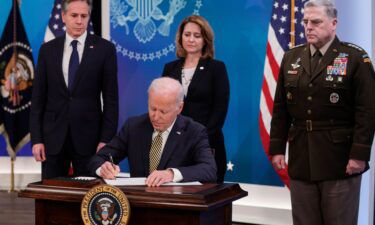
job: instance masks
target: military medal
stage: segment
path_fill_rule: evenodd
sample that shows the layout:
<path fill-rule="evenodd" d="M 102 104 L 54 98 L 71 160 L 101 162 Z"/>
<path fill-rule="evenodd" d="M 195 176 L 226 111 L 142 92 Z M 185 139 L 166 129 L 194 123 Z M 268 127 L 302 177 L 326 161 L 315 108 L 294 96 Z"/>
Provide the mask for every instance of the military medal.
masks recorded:
<path fill-rule="evenodd" d="M 333 81 L 333 79 L 332 75 L 328 75 L 327 77 L 326 75 L 326 81 Z"/>
<path fill-rule="evenodd" d="M 334 104 L 338 102 L 339 100 L 339 95 L 336 93 L 334 92 L 330 94 L 330 102 Z"/>
<path fill-rule="evenodd" d="M 342 76 L 338 76 L 337 78 L 337 82 L 342 83 L 343 81 L 343 77 Z"/>
<path fill-rule="evenodd" d="M 342 76 L 346 76 L 348 59 L 348 54 L 346 53 L 340 53 L 338 57 L 335 58 L 332 65 L 327 66 L 327 75 L 331 75 L 335 76 L 339 75 Z M 327 78 L 326 79 L 328 82 Z"/>

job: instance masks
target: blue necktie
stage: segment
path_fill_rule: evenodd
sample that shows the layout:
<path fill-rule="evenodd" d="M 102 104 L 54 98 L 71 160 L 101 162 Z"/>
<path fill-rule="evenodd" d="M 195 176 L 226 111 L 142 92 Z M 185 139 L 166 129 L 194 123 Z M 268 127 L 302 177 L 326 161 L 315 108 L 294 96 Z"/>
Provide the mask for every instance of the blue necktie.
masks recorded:
<path fill-rule="evenodd" d="M 68 80 L 68 88 L 71 92 L 73 84 L 76 72 L 79 66 L 79 57 L 77 49 L 77 45 L 78 41 L 76 40 L 71 41 L 72 51 L 69 63 Z"/>

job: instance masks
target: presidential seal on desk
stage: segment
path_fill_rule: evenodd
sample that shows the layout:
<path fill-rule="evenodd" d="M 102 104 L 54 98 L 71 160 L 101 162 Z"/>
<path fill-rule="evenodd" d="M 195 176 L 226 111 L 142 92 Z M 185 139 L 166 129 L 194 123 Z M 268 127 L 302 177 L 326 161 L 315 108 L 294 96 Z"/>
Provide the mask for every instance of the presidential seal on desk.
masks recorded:
<path fill-rule="evenodd" d="M 86 193 L 81 204 L 81 213 L 82 219 L 85 225 L 124 225 L 128 224 L 129 219 L 130 215 L 130 205 L 128 200 L 124 193 L 118 188 L 110 185 L 104 184 L 100 184 L 102 185 L 95 186 Z"/>

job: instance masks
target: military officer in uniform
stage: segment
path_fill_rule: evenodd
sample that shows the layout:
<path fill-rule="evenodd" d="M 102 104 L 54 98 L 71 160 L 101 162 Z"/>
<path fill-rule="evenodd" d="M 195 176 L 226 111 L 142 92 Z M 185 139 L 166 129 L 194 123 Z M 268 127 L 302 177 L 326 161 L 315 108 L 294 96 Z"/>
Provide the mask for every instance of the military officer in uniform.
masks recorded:
<path fill-rule="evenodd" d="M 342 42 L 336 37 L 337 11 L 333 3 L 327 0 L 309 0 L 304 7 L 304 22 L 307 44 L 296 47 L 286 52 L 282 61 L 274 101 L 274 107 L 270 137 L 270 150 L 273 166 L 277 169 L 282 169 L 286 167 L 285 159 L 286 143 L 289 142 L 288 172 L 290 176 L 290 185 L 293 219 L 294 225 L 357 225 L 361 176 L 369 167 L 370 152 L 375 130 L 375 73 L 369 57 L 364 50 L 353 44 Z"/>

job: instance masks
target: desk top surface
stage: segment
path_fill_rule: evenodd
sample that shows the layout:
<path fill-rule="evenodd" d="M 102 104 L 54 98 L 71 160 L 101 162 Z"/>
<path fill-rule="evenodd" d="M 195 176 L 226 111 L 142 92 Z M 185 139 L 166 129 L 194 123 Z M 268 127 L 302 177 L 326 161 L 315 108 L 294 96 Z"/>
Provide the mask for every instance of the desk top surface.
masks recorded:
<path fill-rule="evenodd" d="M 119 187 L 126 195 L 131 205 L 141 207 L 145 206 L 150 207 L 158 207 L 189 208 L 193 210 L 202 210 L 228 203 L 241 198 L 247 196 L 247 192 L 241 189 L 238 183 L 229 183 L 217 184 L 209 183 L 195 186 L 165 186 L 157 187 L 135 186 L 123 186 Z M 19 193 L 19 197 L 33 198 L 39 200 L 65 201 L 72 202 L 81 202 L 84 196 L 90 189 L 90 187 L 76 187 L 62 186 L 58 183 L 54 184 L 45 184 L 45 182 L 36 182 L 28 185 L 27 188 Z"/>

